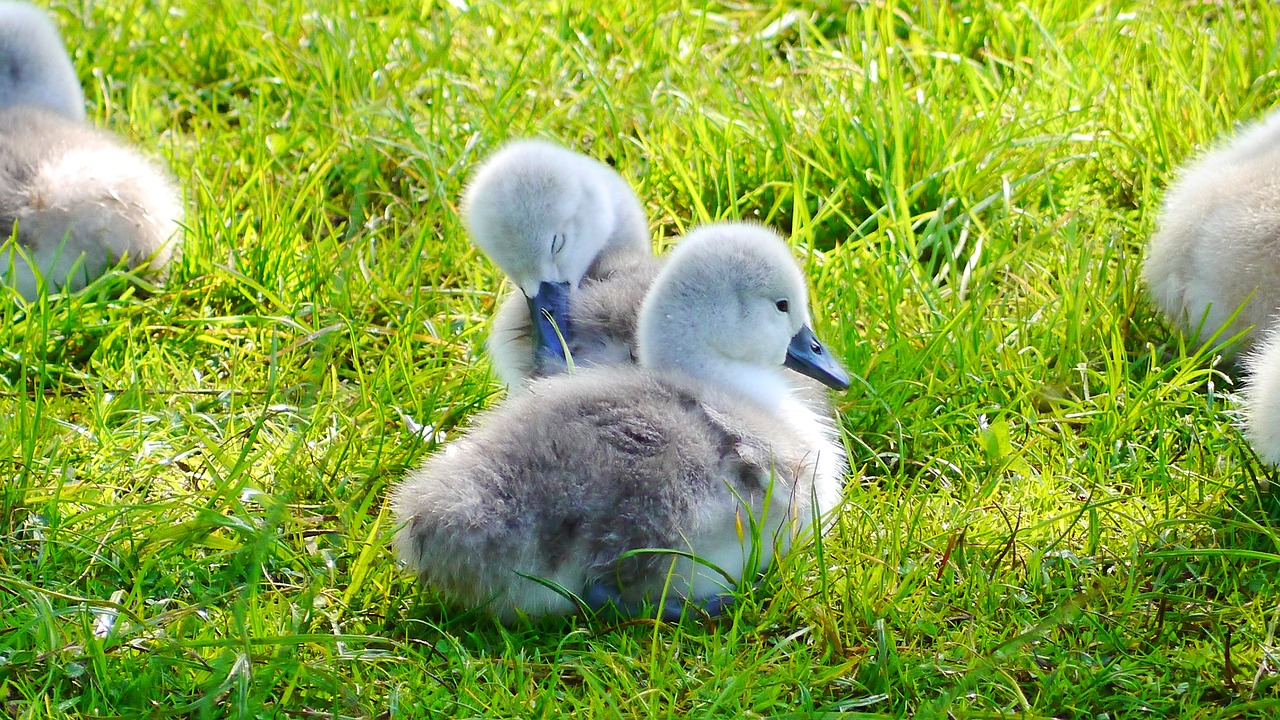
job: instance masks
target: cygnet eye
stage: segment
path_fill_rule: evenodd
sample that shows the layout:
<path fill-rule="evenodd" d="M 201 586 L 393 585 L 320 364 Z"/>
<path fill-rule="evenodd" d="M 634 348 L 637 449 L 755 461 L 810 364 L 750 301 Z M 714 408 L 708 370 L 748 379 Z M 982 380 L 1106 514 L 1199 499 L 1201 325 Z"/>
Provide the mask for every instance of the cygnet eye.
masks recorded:
<path fill-rule="evenodd" d="M 779 312 L 786 313 L 789 311 L 789 303 L 787 299 L 780 299 L 775 302 L 775 306 Z"/>
<path fill-rule="evenodd" d="M 556 234 L 552 236 L 551 246 L 550 250 L 552 255 L 555 255 L 562 251 L 565 245 L 567 238 L 566 234 Z"/>

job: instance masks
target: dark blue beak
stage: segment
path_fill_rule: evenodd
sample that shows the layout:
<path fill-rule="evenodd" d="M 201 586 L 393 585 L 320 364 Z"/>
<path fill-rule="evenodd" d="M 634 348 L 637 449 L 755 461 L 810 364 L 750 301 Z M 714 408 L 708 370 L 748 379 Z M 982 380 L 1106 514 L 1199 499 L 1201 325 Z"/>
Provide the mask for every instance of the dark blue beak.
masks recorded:
<path fill-rule="evenodd" d="M 569 304 L 571 284 L 567 282 L 542 282 L 536 295 L 528 300 L 531 322 L 531 339 L 533 347 L 535 367 L 545 371 L 558 372 L 567 372 L 567 360 L 565 350 L 572 338 L 569 317 Z"/>
<path fill-rule="evenodd" d="M 846 390 L 850 384 L 850 378 L 846 372 L 825 349 L 808 326 L 804 326 L 792 339 L 788 349 L 784 366 L 819 381 L 828 387 L 838 390 Z"/>

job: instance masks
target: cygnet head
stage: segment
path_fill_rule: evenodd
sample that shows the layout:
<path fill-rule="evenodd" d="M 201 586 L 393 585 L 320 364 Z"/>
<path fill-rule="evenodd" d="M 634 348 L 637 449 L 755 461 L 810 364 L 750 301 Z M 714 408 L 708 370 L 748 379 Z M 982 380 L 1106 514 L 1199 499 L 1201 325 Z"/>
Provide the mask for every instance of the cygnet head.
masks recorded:
<path fill-rule="evenodd" d="M 766 401 L 780 390 L 778 382 L 769 379 L 784 365 L 836 389 L 847 389 L 849 376 L 816 338 L 811 328 L 804 277 L 780 236 L 765 227 L 740 223 L 707 225 L 689 234 L 676 246 L 642 306 L 638 323 L 638 341 L 641 365 L 653 368 L 676 368 L 692 376 L 734 387 L 749 395 Z"/>
<path fill-rule="evenodd" d="M 79 121 L 85 118 L 83 92 L 68 54 L 53 23 L 43 11 L 24 2 L 0 2 L 0 107 L 33 105 L 51 110 L 66 118 Z"/>
<path fill-rule="evenodd" d="M 601 162 L 548 142 L 536 140 L 518 140 L 505 145 L 476 171 L 462 196 L 462 215 L 473 242 L 516 283 L 529 300 L 533 324 L 535 353 L 548 352 L 564 360 L 556 329 L 569 339 L 568 296 L 599 258 L 610 253 L 650 253 L 647 223 L 638 199 L 619 175 Z M 544 312 L 556 323 L 551 329 Z"/>

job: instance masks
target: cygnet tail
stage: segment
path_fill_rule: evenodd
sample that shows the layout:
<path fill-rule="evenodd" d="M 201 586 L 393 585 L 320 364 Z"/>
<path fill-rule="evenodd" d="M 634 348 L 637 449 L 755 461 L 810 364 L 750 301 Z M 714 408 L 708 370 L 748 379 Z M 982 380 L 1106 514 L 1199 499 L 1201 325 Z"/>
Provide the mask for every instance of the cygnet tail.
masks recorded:
<path fill-rule="evenodd" d="M 585 583 L 575 562 L 559 567 L 550 566 L 536 530 L 538 518 L 524 517 L 530 509 L 513 506 L 479 471 L 458 467 L 456 451 L 447 449 L 422 468 L 410 474 L 394 493 L 391 501 L 401 525 L 394 542 L 400 559 L 425 583 L 437 589 L 454 602 L 468 608 L 479 608 L 508 622 L 523 614 L 534 616 L 573 613 L 581 606 L 569 593 L 580 592 Z"/>

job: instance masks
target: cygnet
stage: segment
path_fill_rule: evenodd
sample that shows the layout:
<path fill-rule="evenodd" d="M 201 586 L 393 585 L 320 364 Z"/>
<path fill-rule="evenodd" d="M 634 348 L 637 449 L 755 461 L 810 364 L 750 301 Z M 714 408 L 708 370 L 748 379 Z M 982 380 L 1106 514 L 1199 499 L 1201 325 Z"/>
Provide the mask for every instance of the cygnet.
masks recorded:
<path fill-rule="evenodd" d="M 1182 330 L 1203 340 L 1216 336 L 1219 343 L 1245 332 L 1244 344 L 1228 352 L 1251 348 L 1271 324 L 1280 303 L 1280 113 L 1273 113 L 1262 121 L 1247 127 L 1182 170 L 1165 198 L 1157 229 L 1148 246 L 1142 275 L 1157 306 Z"/>
<path fill-rule="evenodd" d="M 77 290 L 122 260 L 161 272 L 179 248 L 182 206 L 178 189 L 166 173 L 112 135 L 84 124 L 84 99 L 68 55 L 48 17 L 38 9 L 20 2 L 0 2 L 0 233 L 1 242 L 16 239 L 0 257 L 0 282 L 12 285 L 26 300 L 36 298 L 42 276 L 50 289 Z"/>
<path fill-rule="evenodd" d="M 394 490 L 391 502 L 401 525 L 395 542 L 401 559 L 424 581 L 460 606 L 483 609 L 503 620 L 574 612 L 585 607 L 629 616 L 649 611 L 671 620 L 690 604 L 714 615 L 736 584 L 750 581 L 815 527 L 826 528 L 840 500 L 847 461 L 835 426 L 798 397 L 784 377 L 788 367 L 842 390 L 849 378 L 811 332 L 804 278 L 784 243 L 773 231 L 750 224 L 717 224 L 696 230 L 679 243 L 643 301 L 638 320 L 639 364 L 589 368 L 540 380 L 481 417 L 472 431 L 433 456 Z"/>
<path fill-rule="evenodd" d="M 485 161 L 469 181 L 461 203 L 463 219 L 472 240 L 522 291 L 506 296 L 494 318 L 487 350 L 500 380 L 518 390 L 531 378 L 566 371 L 569 356 L 574 364 L 589 365 L 630 361 L 635 311 L 658 268 L 651 251 L 646 215 L 631 188 L 618 173 L 597 160 L 546 141 L 525 139 L 510 142 Z"/>

